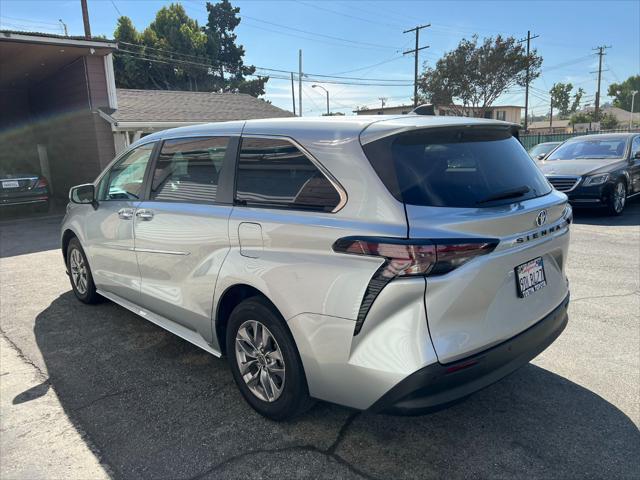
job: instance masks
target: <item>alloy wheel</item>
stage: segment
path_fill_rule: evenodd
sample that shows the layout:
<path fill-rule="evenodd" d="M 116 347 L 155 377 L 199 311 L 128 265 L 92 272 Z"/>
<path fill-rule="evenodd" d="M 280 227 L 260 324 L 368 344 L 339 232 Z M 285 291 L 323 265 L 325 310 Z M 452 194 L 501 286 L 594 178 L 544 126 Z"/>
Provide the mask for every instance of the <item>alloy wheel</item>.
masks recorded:
<path fill-rule="evenodd" d="M 285 366 L 281 350 L 271 331 L 263 324 L 255 320 L 247 320 L 239 328 L 236 335 L 235 346 L 236 361 L 241 375 L 250 391 L 259 399 L 268 402 L 274 402 L 280 397 L 284 389 L 285 381 Z"/>
<path fill-rule="evenodd" d="M 626 190 L 624 184 L 620 182 L 616 184 L 613 194 L 613 206 L 616 213 L 620 213 L 623 209 L 625 205 L 626 199 Z"/>
<path fill-rule="evenodd" d="M 77 249 L 74 248 L 70 254 L 70 271 L 73 283 L 76 289 L 81 296 L 87 293 L 88 278 L 87 277 L 87 268 L 81 252 Z"/>

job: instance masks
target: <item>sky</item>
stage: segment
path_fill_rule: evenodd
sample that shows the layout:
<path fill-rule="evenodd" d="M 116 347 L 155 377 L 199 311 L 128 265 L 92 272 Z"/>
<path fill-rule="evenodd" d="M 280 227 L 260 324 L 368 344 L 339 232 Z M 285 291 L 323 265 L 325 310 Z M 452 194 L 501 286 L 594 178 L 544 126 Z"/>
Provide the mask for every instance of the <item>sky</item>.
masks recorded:
<path fill-rule="evenodd" d="M 549 90 L 555 82 L 570 82 L 586 91 L 584 104 L 593 104 L 597 78 L 598 59 L 593 49 L 602 45 L 611 46 L 605 53 L 602 79 L 602 104 L 610 99 L 606 96 L 608 86 L 640 73 L 640 0 L 618 1 L 360 1 L 302 0 L 277 1 L 257 0 L 231 0 L 232 4 L 240 8 L 241 23 L 236 30 L 238 41 L 246 49 L 245 63 L 267 68 L 298 72 L 298 49 L 303 50 L 303 72 L 313 75 L 337 75 L 356 78 L 379 79 L 387 85 L 357 85 L 317 82 L 330 92 L 331 111 L 349 114 L 357 107 L 378 107 L 381 103 L 379 97 L 386 98 L 386 105 L 411 104 L 414 58 L 401 52 L 415 47 L 415 34 L 402 32 L 418 25 L 432 24 L 420 32 L 420 46 L 430 46 L 420 52 L 420 63 L 432 66 L 446 52 L 455 48 L 462 39 L 477 34 L 481 39 L 500 34 L 522 40 L 530 29 L 532 35 L 540 35 L 530 43 L 543 58 L 542 75 L 532 83 L 530 95 L 530 114 L 541 115 L 549 111 Z M 80 0 L 0 0 L 0 28 L 62 34 L 60 19 L 68 26 L 69 35 L 83 35 Z M 112 38 L 117 18 L 122 15 L 130 17 L 141 32 L 153 19 L 158 9 L 172 2 L 157 0 L 88 0 L 92 33 Z M 267 84 L 265 98 L 281 108 L 292 110 L 291 83 L 284 79 L 271 78 Z M 326 111 L 325 92 L 305 81 L 302 89 L 303 115 L 320 115 Z M 181 0 L 185 10 L 203 26 L 206 22 L 206 0 Z M 515 87 L 500 98 L 496 104 L 524 106 L 524 89 Z M 366 81 L 341 79 L 333 81 L 359 83 Z"/>

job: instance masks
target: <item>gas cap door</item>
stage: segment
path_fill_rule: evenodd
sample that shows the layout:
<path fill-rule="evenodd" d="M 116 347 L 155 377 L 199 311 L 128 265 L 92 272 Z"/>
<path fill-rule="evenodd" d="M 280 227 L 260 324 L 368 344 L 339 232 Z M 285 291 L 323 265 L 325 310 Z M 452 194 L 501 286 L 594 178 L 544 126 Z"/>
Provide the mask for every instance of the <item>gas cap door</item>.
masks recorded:
<path fill-rule="evenodd" d="M 263 244 L 262 229 L 260 224 L 249 222 L 241 222 L 238 227 L 238 233 L 240 245 L 240 252 L 242 256 L 253 258 L 259 258 L 263 250 Z"/>

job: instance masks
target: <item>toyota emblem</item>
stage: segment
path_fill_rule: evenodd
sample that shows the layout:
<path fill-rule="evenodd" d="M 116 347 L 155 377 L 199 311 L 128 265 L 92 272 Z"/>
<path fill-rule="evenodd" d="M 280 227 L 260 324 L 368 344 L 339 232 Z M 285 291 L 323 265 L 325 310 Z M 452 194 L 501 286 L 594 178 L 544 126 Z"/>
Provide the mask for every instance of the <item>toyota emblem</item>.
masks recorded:
<path fill-rule="evenodd" d="M 545 224 L 547 220 L 547 211 L 545 210 L 541 210 L 538 214 L 536 218 L 536 222 L 537 226 L 541 226 Z"/>

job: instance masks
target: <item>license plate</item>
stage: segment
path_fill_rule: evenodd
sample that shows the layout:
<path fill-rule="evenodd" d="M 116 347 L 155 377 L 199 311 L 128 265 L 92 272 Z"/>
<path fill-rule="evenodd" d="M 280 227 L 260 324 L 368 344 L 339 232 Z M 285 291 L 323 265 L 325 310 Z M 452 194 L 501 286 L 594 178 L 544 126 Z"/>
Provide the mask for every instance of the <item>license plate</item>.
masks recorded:
<path fill-rule="evenodd" d="M 5 188 L 18 188 L 19 186 L 19 182 L 17 181 L 2 181 L 2 187 Z"/>
<path fill-rule="evenodd" d="M 542 256 L 515 267 L 517 290 L 519 297 L 523 298 L 528 296 L 546 286 L 546 280 Z"/>

